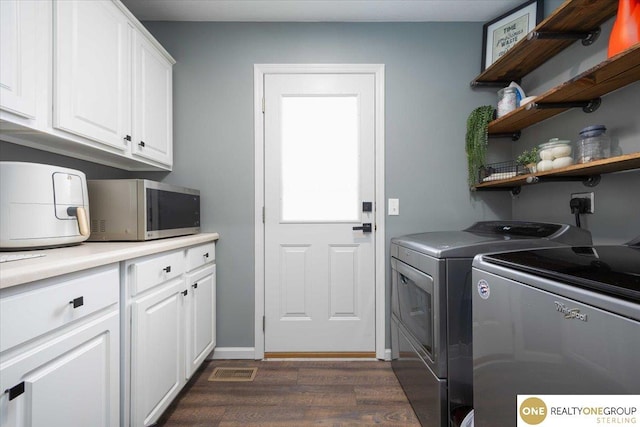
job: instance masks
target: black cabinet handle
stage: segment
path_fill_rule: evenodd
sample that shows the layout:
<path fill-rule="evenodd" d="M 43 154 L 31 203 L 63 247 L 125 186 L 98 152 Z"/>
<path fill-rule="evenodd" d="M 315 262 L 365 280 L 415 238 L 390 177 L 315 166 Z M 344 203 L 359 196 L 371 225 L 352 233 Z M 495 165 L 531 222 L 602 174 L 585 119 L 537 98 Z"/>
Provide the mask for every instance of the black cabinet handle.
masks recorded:
<path fill-rule="evenodd" d="M 72 304 L 74 309 L 79 307 L 83 305 L 84 303 L 83 298 L 82 296 L 69 301 L 69 304 Z"/>
<path fill-rule="evenodd" d="M 8 393 L 9 397 L 8 400 L 10 401 L 14 399 L 24 393 L 25 389 L 25 385 L 24 381 L 11 388 L 5 390 L 5 393 Z"/>
<path fill-rule="evenodd" d="M 195 289 L 197 289 L 198 285 L 198 283 L 195 283 L 191 286 Z"/>
<path fill-rule="evenodd" d="M 166 272 L 167 273 L 171 272 L 171 266 L 168 266 L 162 269 L 162 270 Z"/>
<path fill-rule="evenodd" d="M 187 296 L 188 294 L 188 290 L 185 290 L 181 292 L 183 296 Z"/>
<path fill-rule="evenodd" d="M 140 141 L 138 145 L 141 147 L 145 147 L 145 143 L 144 141 Z"/>
<path fill-rule="evenodd" d="M 209 253 L 208 252 L 203 255 L 206 259 L 207 258 L 209 257 Z"/>
<path fill-rule="evenodd" d="M 132 139 L 131 135 L 127 135 L 124 137 L 124 141 L 125 140 L 130 142 Z"/>

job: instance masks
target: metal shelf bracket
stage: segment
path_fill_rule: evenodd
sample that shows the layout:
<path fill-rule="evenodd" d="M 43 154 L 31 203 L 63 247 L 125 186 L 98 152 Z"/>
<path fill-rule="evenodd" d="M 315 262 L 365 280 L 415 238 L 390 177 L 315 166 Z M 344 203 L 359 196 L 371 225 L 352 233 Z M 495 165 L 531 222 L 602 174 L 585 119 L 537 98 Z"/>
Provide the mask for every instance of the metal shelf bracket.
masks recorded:
<path fill-rule="evenodd" d="M 588 46 L 594 43 L 598 38 L 601 32 L 600 26 L 592 31 L 584 32 L 542 32 L 532 31 L 527 35 L 528 40 L 532 40 L 537 39 L 542 40 L 546 39 L 565 40 L 576 40 L 580 39 L 583 45 L 584 46 Z"/>
<path fill-rule="evenodd" d="M 544 176 L 540 177 L 536 176 L 531 176 L 526 179 L 527 183 L 531 184 L 547 182 L 574 182 L 578 181 L 582 182 L 584 186 L 591 187 L 595 187 L 600 183 L 601 179 L 601 175 L 595 174 L 597 175 L 579 176 Z"/>
<path fill-rule="evenodd" d="M 503 88 L 509 86 L 509 84 L 513 81 L 514 81 L 519 84 L 520 83 L 520 79 L 516 79 L 518 80 L 490 81 L 479 81 L 475 80 L 470 82 L 470 86 L 471 88 L 494 87 L 501 87 Z"/>
<path fill-rule="evenodd" d="M 510 132 L 504 133 L 500 133 L 488 134 L 489 139 L 490 138 L 511 138 L 513 142 L 514 141 L 518 141 L 520 139 L 521 135 L 521 131 L 515 131 L 517 132 L 508 133 Z"/>
<path fill-rule="evenodd" d="M 502 192 L 507 191 L 511 192 L 512 196 L 516 196 L 520 194 L 521 190 L 521 186 L 517 185 L 518 186 L 508 187 L 486 187 L 474 188 L 471 190 L 476 191 L 481 191 L 485 192 L 490 191 L 494 192 L 496 191 L 500 191 Z"/>
<path fill-rule="evenodd" d="M 601 103 L 601 98 L 598 97 L 594 99 L 586 101 L 560 102 L 544 102 L 540 103 L 532 102 L 527 104 L 526 110 L 539 109 L 556 109 L 581 108 L 586 113 L 591 113 L 595 111 L 600 107 Z"/>

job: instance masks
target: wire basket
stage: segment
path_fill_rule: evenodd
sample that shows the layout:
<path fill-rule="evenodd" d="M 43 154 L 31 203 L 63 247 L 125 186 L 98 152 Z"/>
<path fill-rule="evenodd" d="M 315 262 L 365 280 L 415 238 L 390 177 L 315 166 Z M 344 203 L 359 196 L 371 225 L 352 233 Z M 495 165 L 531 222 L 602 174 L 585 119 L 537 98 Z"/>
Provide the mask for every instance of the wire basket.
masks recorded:
<path fill-rule="evenodd" d="M 512 178 L 518 175 L 522 175 L 530 173 L 529 169 L 525 166 L 519 164 L 515 161 L 508 161 L 504 162 L 499 162 L 481 166 L 478 172 L 478 182 L 481 183 Z"/>

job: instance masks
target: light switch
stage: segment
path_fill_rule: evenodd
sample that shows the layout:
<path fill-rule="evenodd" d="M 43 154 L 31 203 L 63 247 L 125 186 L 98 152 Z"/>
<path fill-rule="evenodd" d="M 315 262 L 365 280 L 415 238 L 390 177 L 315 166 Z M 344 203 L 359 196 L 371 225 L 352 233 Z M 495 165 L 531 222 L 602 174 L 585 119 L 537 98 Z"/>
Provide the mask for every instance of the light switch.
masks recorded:
<path fill-rule="evenodd" d="M 399 215 L 399 199 L 390 199 L 392 198 L 388 199 L 388 215 L 390 216 L 394 215 L 395 216 Z"/>

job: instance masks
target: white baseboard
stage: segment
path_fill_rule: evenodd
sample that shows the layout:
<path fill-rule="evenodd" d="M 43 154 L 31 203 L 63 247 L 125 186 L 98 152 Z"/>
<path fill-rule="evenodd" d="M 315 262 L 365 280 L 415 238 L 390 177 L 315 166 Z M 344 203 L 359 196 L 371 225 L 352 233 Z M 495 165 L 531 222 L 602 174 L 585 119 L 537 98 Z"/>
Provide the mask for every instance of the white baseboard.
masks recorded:
<path fill-rule="evenodd" d="M 207 360 L 234 359 L 255 360 L 255 347 L 216 347 L 212 354 L 210 354 Z M 391 348 L 384 349 L 384 361 L 391 361 Z"/>
<path fill-rule="evenodd" d="M 216 347 L 213 353 L 209 356 L 208 360 L 221 359 L 247 359 L 251 360 L 255 359 L 255 347 Z"/>

